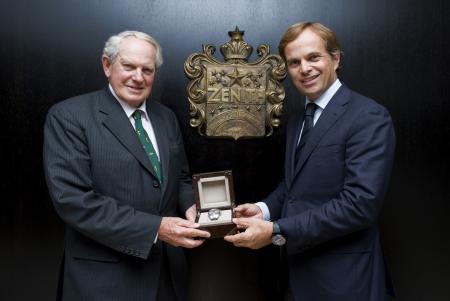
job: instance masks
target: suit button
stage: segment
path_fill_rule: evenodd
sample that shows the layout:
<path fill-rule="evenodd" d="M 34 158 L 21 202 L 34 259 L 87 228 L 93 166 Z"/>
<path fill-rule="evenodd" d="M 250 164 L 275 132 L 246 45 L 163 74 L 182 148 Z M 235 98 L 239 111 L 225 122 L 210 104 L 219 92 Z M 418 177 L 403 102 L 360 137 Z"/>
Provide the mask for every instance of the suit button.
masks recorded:
<path fill-rule="evenodd" d="M 155 188 L 159 188 L 160 186 L 158 181 L 153 181 L 153 187 Z"/>

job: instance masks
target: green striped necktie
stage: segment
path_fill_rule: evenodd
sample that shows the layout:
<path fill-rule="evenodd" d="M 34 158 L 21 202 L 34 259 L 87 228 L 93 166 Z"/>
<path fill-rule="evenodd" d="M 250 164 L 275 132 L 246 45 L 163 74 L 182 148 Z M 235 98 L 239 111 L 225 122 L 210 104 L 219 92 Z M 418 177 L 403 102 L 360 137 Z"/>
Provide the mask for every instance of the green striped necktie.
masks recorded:
<path fill-rule="evenodd" d="M 133 114 L 133 117 L 135 121 L 135 128 L 140 141 L 143 147 L 149 158 L 159 180 L 162 184 L 162 177 L 160 163 L 158 156 L 149 137 L 147 133 L 143 127 L 141 117 L 142 113 L 140 110 L 136 110 Z"/>

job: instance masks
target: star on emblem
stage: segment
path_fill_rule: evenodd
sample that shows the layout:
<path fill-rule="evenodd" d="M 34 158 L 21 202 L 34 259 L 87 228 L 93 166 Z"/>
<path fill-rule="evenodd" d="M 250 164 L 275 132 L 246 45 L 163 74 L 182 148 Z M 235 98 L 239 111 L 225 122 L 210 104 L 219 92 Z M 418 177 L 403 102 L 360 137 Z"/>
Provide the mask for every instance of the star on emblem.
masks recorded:
<path fill-rule="evenodd" d="M 227 74 L 228 77 L 232 79 L 230 82 L 229 87 L 231 87 L 236 83 L 240 86 L 242 87 L 242 79 L 247 75 L 243 74 L 239 73 L 239 72 L 235 66 L 234 71 L 235 72 Z"/>

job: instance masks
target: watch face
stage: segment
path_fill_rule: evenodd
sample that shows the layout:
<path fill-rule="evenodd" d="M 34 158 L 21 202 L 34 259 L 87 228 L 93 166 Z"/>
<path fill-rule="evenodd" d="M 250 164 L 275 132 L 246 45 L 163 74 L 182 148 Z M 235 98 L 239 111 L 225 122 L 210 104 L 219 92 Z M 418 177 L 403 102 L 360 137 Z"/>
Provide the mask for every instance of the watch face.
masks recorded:
<path fill-rule="evenodd" d="M 219 209 L 214 209 L 216 208 L 209 210 L 208 213 L 208 217 L 211 221 L 218 220 L 221 215 L 221 210 Z"/>
<path fill-rule="evenodd" d="M 286 243 L 286 239 L 280 234 L 279 234 L 272 236 L 272 243 L 277 246 L 281 246 L 285 244 Z"/>

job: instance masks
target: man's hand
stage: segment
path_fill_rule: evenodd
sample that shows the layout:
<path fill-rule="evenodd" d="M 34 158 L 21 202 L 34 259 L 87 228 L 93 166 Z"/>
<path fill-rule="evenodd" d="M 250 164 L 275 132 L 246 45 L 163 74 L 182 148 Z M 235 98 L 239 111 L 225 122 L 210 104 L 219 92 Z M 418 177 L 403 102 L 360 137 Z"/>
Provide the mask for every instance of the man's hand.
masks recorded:
<path fill-rule="evenodd" d="M 247 229 L 245 231 L 234 235 L 225 236 L 225 240 L 232 243 L 237 247 L 245 247 L 253 249 L 258 249 L 270 244 L 273 228 L 273 223 L 268 221 L 263 220 L 254 218 L 234 218 L 233 221 L 239 228 Z"/>
<path fill-rule="evenodd" d="M 194 248 L 200 246 L 204 242 L 204 238 L 210 238 L 210 232 L 195 229 L 199 227 L 199 224 L 191 221 L 182 219 L 177 217 L 163 217 L 161 223 L 158 233 L 158 239 L 162 240 L 174 246 L 179 246 L 187 248 Z"/>
<path fill-rule="evenodd" d="M 248 218 L 254 218 L 263 219 L 263 214 L 261 210 L 257 205 L 249 203 L 248 203 L 237 206 L 234 210 L 237 218 L 243 217 Z"/>
<path fill-rule="evenodd" d="M 188 221 L 195 222 L 196 216 L 197 216 L 197 212 L 196 205 L 194 204 L 186 210 L 185 215 L 185 216 Z"/>

